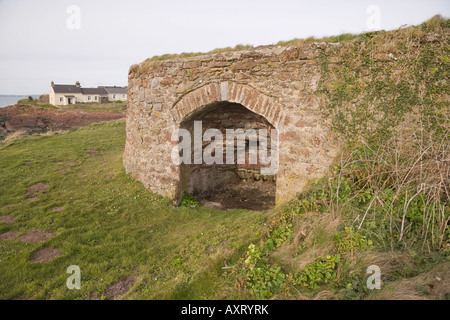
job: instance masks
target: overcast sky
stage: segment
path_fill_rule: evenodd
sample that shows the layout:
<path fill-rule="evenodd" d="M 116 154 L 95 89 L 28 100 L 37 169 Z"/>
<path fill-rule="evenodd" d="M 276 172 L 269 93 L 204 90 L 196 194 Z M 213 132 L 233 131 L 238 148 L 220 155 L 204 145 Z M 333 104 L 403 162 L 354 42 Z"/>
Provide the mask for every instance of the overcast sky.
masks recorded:
<path fill-rule="evenodd" d="M 35 94 L 48 93 L 51 80 L 57 83 L 73 83 L 78 80 L 85 87 L 103 85 L 127 85 L 127 76 L 129 67 L 152 56 L 168 53 L 193 52 L 204 52 L 217 48 L 244 44 L 263 45 L 294 38 L 319 37 L 349 32 L 358 33 L 378 28 L 388 30 L 394 29 L 406 24 L 419 24 L 437 13 L 450 18 L 450 0 L 389 0 L 385 1 L 369 0 L 340 1 L 304 0 L 160 0 L 147 1 L 133 0 L 120 1 L 116 0 L 0 0 L 0 94 Z"/>

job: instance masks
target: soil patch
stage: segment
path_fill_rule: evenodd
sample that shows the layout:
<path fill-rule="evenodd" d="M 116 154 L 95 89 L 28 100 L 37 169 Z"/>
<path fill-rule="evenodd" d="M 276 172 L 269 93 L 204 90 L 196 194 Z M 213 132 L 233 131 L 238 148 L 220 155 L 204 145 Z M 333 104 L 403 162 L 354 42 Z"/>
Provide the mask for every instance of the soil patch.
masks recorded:
<path fill-rule="evenodd" d="M 62 174 L 67 172 L 70 170 L 66 169 L 62 169 L 60 170 L 59 170 L 56 172 Z"/>
<path fill-rule="evenodd" d="M 206 191 L 194 196 L 197 201 L 199 201 L 200 205 L 216 209 L 226 210 L 231 209 L 243 209 L 259 211 L 267 210 L 273 208 L 275 205 L 275 195 L 276 187 L 274 183 L 269 183 L 261 181 L 257 181 L 253 182 L 245 182 Z"/>
<path fill-rule="evenodd" d="M 27 193 L 29 197 L 33 197 L 36 193 L 43 193 L 47 192 L 47 191 L 50 186 L 50 184 L 48 183 L 37 183 L 37 184 L 27 187 L 28 191 L 28 193 Z"/>
<path fill-rule="evenodd" d="M 52 209 L 52 212 L 58 212 L 59 213 L 63 211 L 64 209 L 64 207 L 56 207 Z"/>
<path fill-rule="evenodd" d="M 53 233 L 48 233 L 44 231 L 40 230 L 35 230 L 33 231 L 29 231 L 21 236 L 20 236 L 19 240 L 23 242 L 32 243 L 39 243 L 47 240 L 55 236 L 55 234 Z"/>
<path fill-rule="evenodd" d="M 0 216 L 0 222 L 9 223 L 13 223 L 15 221 L 15 217 L 10 215 L 6 215 L 8 216 Z"/>
<path fill-rule="evenodd" d="M 115 298 L 123 295 L 129 291 L 136 282 L 137 280 L 131 277 L 124 277 L 116 283 L 111 285 L 105 289 L 105 296 L 110 299 L 115 299 Z"/>
<path fill-rule="evenodd" d="M 222 241 L 220 245 L 218 246 L 210 246 L 206 248 L 206 252 L 210 252 L 208 253 L 215 251 L 217 249 L 225 246 L 228 245 L 228 241 Z"/>
<path fill-rule="evenodd" d="M 59 256 L 63 256 L 62 252 L 58 249 L 50 247 L 45 248 L 37 251 L 33 253 L 33 254 L 29 260 L 29 262 L 35 262 L 33 263 L 40 262 L 48 262 Z"/>
<path fill-rule="evenodd" d="M 89 150 L 87 151 L 89 155 L 95 157 L 101 156 L 103 155 L 99 153 L 98 154 L 96 150 Z"/>
<path fill-rule="evenodd" d="M 111 180 L 115 178 L 115 175 L 111 174 L 110 173 L 107 177 L 108 180 Z"/>
<path fill-rule="evenodd" d="M 65 165 L 70 166 L 75 166 L 80 164 L 77 162 L 68 162 L 66 163 L 65 164 Z"/>
<path fill-rule="evenodd" d="M 8 240 L 16 238 L 20 233 L 21 232 L 13 231 L 8 231 L 8 232 L 1 234 L 0 235 L 0 241 L 4 240 Z"/>

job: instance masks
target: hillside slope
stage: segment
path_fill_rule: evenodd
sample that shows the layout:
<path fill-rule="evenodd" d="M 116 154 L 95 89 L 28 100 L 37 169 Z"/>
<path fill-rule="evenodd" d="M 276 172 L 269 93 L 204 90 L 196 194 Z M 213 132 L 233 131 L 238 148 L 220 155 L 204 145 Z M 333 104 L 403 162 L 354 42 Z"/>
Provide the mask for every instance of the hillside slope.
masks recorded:
<path fill-rule="evenodd" d="M 320 99 L 324 117 L 331 121 L 334 131 L 344 147 L 340 157 L 327 176 L 311 185 L 308 190 L 293 200 L 288 208 L 280 208 L 273 221 L 262 244 L 249 247 L 243 266 L 242 282 L 259 298 L 385 298 L 448 299 L 450 295 L 449 261 L 450 247 L 450 160 L 450 116 L 448 83 L 450 66 L 450 21 L 437 16 L 423 24 L 389 32 L 380 31 L 354 36 L 348 41 L 341 42 L 320 56 L 322 74 L 317 95 Z M 369 276 L 366 272 L 370 265 L 378 266 L 382 276 L 382 290 L 369 290 L 366 282 Z M 303 45 L 303 41 L 294 41 L 289 44 Z"/>
<path fill-rule="evenodd" d="M 354 36 L 334 46 L 336 52 L 324 52 L 318 59 L 322 62 L 320 87 L 316 93 L 321 102 L 323 115 L 332 121 L 334 131 L 343 145 L 342 155 L 326 177 L 311 184 L 307 190 L 287 204 L 266 212 L 243 210 L 218 211 L 209 208 L 173 207 L 170 200 L 154 195 L 124 173 L 122 157 L 125 140 L 125 122 L 120 120 L 64 132 L 25 137 L 0 144 L 0 275 L 0 299 L 358 299 L 450 299 L 450 271 L 449 138 L 450 128 L 448 75 L 450 64 L 449 40 L 450 30 L 449 20 L 436 17 L 421 25 L 388 32 L 377 32 Z M 78 264 L 82 273 L 81 290 L 68 290 L 66 268 Z M 381 273 L 380 290 L 370 290 L 369 266 L 376 266 Z M 303 45 L 304 41 L 294 40 L 287 45 Z M 330 62 L 328 54 L 342 58 Z"/>

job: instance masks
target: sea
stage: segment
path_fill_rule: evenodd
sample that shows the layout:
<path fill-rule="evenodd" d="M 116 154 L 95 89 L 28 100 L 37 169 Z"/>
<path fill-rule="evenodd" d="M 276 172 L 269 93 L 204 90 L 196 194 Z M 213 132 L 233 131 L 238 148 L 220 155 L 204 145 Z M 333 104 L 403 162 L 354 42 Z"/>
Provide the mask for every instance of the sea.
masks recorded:
<path fill-rule="evenodd" d="M 16 104 L 18 100 L 25 99 L 29 97 L 30 95 L 0 95 L 0 108 Z M 31 95 L 34 98 L 39 98 L 39 95 Z"/>

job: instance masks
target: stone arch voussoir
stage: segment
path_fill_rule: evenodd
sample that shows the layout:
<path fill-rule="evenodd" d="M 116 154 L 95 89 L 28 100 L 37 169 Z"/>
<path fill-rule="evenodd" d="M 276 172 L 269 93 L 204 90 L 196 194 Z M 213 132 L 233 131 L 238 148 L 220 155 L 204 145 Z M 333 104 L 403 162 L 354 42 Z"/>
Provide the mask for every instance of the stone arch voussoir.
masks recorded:
<path fill-rule="evenodd" d="M 281 124 L 283 114 L 281 106 L 274 98 L 264 94 L 248 85 L 241 84 L 230 82 L 223 82 L 221 83 L 210 83 L 187 94 L 183 97 L 172 107 L 171 111 L 175 121 L 179 124 L 189 115 L 205 106 L 213 103 L 225 101 L 232 103 L 238 103 L 250 110 L 264 117 L 278 129 Z"/>

